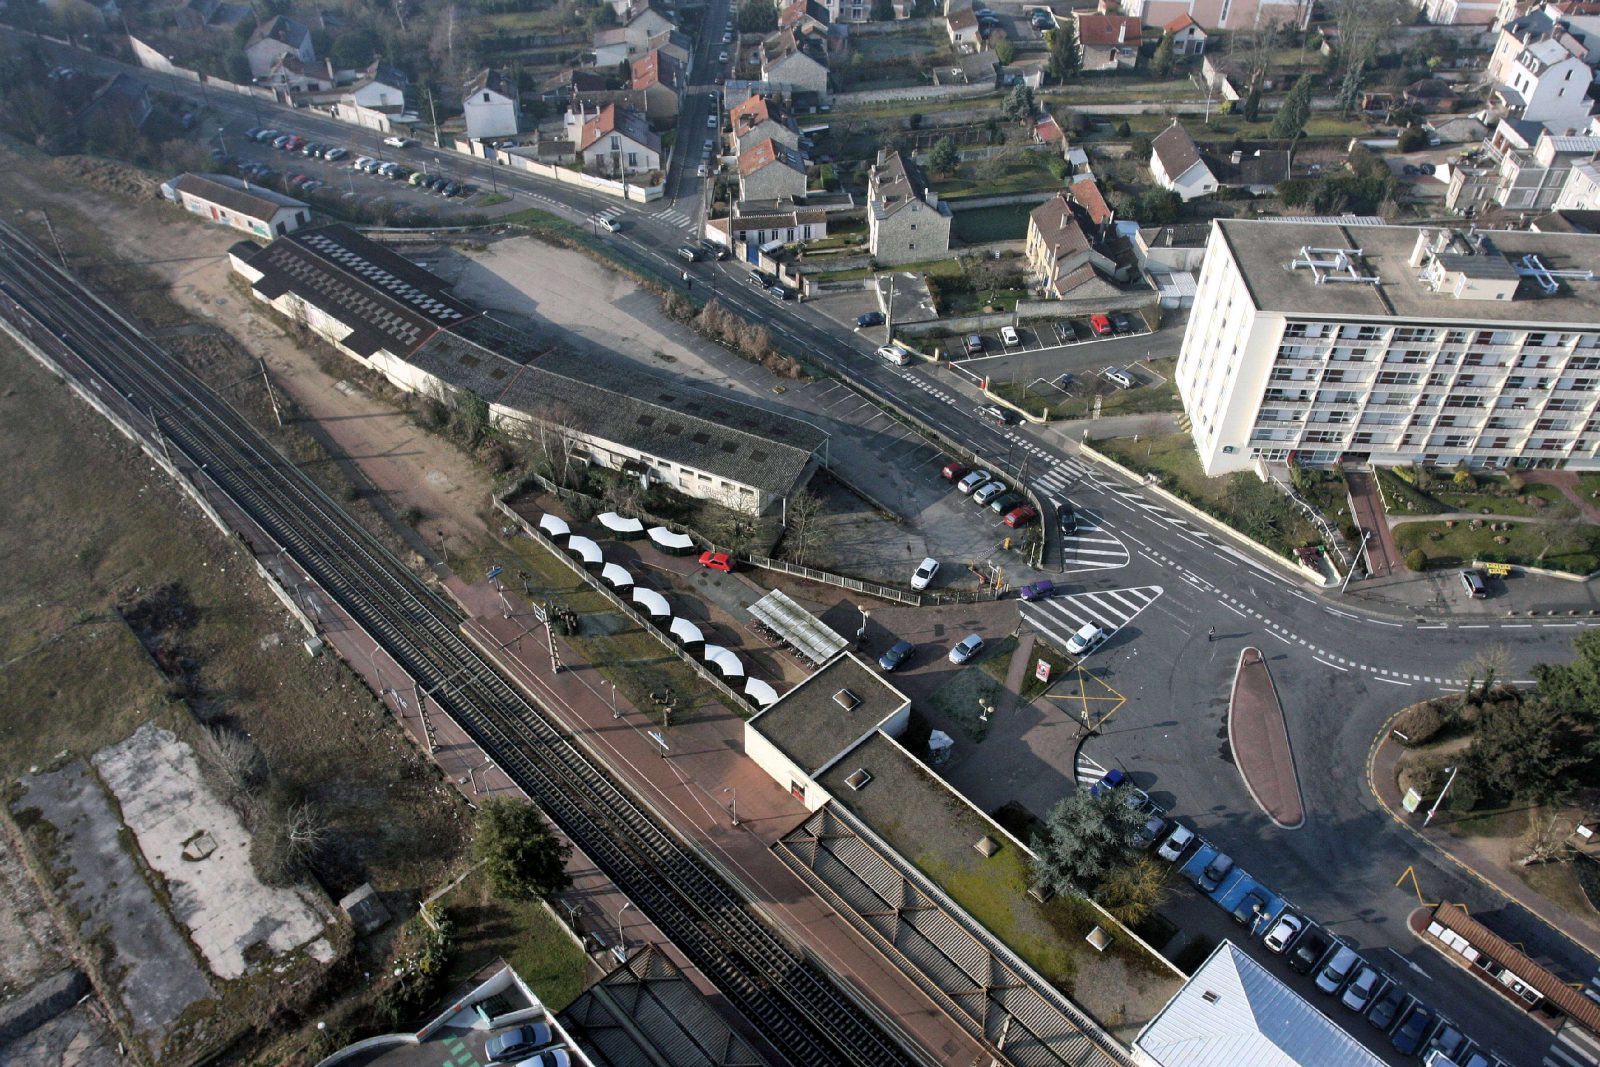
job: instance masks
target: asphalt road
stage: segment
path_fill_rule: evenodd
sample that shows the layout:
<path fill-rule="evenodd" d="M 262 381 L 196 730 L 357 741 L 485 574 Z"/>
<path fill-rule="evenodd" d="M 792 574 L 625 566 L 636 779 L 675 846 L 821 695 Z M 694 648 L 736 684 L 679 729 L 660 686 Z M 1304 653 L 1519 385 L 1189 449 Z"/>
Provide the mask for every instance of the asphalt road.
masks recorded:
<path fill-rule="evenodd" d="M 1162 593 L 1091 664 L 1131 699 L 1084 751 L 1105 766 L 1126 766 L 1138 783 L 1223 847 L 1253 874 L 1376 959 L 1386 959 L 1420 995 L 1464 1023 L 1471 1036 L 1515 1063 L 1540 1064 L 1552 1039 L 1410 936 L 1403 920 L 1419 901 L 1410 884 L 1394 884 L 1409 867 L 1428 901 L 1456 901 L 1574 981 L 1586 979 L 1597 965 L 1586 953 L 1424 847 L 1379 810 L 1365 786 L 1365 761 L 1372 740 L 1394 710 L 1451 686 L 1467 656 L 1491 644 L 1507 645 L 1519 680 L 1538 662 L 1565 658 L 1569 640 L 1588 622 L 1504 619 L 1482 603 L 1453 600 L 1447 585 L 1422 613 L 1389 603 L 1374 611 L 1358 600 L 1311 595 L 1223 536 L 1203 532 L 1131 486 L 1076 458 L 1076 444 L 1056 428 L 998 428 L 972 416 L 981 394 L 949 369 L 890 367 L 873 357 L 868 339 L 844 333 L 814 307 L 775 300 L 743 282 L 737 264 L 703 262 L 687 268 L 696 288 L 709 286 L 736 311 L 765 325 L 788 347 L 873 396 L 889 399 L 953 441 L 1027 477 L 1043 497 L 1089 509 L 1101 544 L 1126 551 L 1127 563 L 1074 571 L 1069 593 L 1158 586 Z M 1257 812 L 1222 750 L 1219 732 L 1235 657 L 1247 645 L 1263 649 L 1286 708 L 1309 820 L 1299 831 L 1279 831 Z M 582 222 L 603 208 L 625 220 L 622 232 L 607 237 L 620 253 L 669 284 L 680 285 L 685 264 L 673 255 L 699 211 L 699 185 L 681 169 L 699 163 L 698 150 L 674 160 L 668 181 L 675 198 L 649 205 L 619 204 L 499 168 L 499 185 L 566 219 Z M 380 139 L 322 117 L 212 92 L 207 103 L 228 118 L 230 132 L 266 122 L 366 152 Z M 702 141 L 710 85 L 700 84 L 687 97 L 680 144 Z M 489 165 L 421 147 L 412 151 L 486 184 Z M 138 74 L 160 89 L 198 97 L 196 85 L 143 70 Z M 124 68 L 60 47 L 60 59 L 77 67 Z M 1053 538 L 1045 573 L 1058 578 L 1063 547 Z M 697 77 L 704 77 L 709 40 L 697 52 Z M 718 0 L 709 23 L 720 27 L 726 0 Z"/>

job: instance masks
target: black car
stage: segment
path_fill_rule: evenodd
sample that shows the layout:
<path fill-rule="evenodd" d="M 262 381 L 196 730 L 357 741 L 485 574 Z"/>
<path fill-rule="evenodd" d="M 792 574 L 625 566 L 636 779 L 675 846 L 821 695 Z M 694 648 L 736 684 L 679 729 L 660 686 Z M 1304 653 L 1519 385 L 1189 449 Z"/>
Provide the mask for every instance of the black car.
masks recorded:
<path fill-rule="evenodd" d="M 1435 1021 L 1433 1013 L 1425 1006 L 1417 1002 L 1404 1017 L 1391 1035 L 1391 1044 L 1403 1055 L 1415 1055 L 1420 1049 Z"/>
<path fill-rule="evenodd" d="M 911 656 L 916 647 L 909 641 L 902 640 L 897 642 L 882 654 L 878 662 L 881 669 L 886 672 L 892 672 L 905 663 Z"/>
<path fill-rule="evenodd" d="M 1110 316 L 1115 334 L 1131 334 L 1136 332 L 1136 324 L 1132 317 L 1123 313 L 1114 313 Z"/>
<path fill-rule="evenodd" d="M 1312 970 L 1333 945 L 1333 939 L 1319 928 L 1311 927 L 1301 937 L 1289 957 L 1289 966 L 1299 974 L 1308 974 Z"/>
<path fill-rule="evenodd" d="M 1399 1015 L 1408 1005 L 1412 998 L 1398 985 L 1391 985 L 1387 991 L 1376 1000 L 1366 1013 L 1366 1017 L 1369 1023 L 1381 1031 L 1389 1029 Z"/>
<path fill-rule="evenodd" d="M 462 192 L 461 186 L 457 183 L 453 181 L 447 181 L 441 190 L 443 194 L 448 197 L 454 197 L 459 196 Z"/>
<path fill-rule="evenodd" d="M 1079 525 L 1079 515 L 1072 506 L 1067 504 L 1061 504 L 1058 509 L 1058 526 L 1061 533 L 1068 535 L 1075 534 Z"/>
<path fill-rule="evenodd" d="M 709 258 L 720 261 L 728 259 L 730 254 L 728 248 L 711 241 L 704 241 L 701 245 L 701 249 Z"/>
<path fill-rule="evenodd" d="M 881 312 L 874 311 L 860 315 L 856 322 L 857 328 L 864 328 L 874 326 L 882 325 L 886 319 Z"/>

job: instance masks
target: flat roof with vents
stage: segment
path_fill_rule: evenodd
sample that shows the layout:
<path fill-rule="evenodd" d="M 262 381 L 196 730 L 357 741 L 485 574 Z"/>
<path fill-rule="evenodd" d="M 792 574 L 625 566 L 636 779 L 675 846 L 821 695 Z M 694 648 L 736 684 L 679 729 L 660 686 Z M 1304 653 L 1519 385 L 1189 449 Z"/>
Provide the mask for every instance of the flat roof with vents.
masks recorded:
<path fill-rule="evenodd" d="M 909 699 L 872 667 L 852 653 L 847 652 L 835 658 L 747 723 L 811 776 L 828 767 L 893 716 L 909 706 Z"/>

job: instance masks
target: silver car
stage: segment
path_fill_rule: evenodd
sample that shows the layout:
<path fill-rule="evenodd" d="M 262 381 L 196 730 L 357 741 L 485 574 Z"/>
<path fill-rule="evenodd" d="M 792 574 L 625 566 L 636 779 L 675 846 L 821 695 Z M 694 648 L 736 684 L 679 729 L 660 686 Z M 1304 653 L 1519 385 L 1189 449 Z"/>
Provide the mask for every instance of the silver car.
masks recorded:
<path fill-rule="evenodd" d="M 1347 1009 L 1364 1013 L 1375 997 L 1387 983 L 1387 975 L 1370 964 L 1363 963 L 1358 970 L 1341 996 L 1341 1002 Z"/>

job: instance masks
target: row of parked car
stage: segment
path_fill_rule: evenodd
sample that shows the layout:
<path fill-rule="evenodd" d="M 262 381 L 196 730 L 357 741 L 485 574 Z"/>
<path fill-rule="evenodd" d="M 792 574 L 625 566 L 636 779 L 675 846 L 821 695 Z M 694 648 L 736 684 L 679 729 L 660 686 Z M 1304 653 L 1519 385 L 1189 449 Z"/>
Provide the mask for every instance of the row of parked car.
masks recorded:
<path fill-rule="evenodd" d="M 448 197 L 467 195 L 472 187 L 440 175 L 429 175 L 394 161 L 384 161 L 365 156 L 359 156 L 351 162 L 352 169 L 358 172 L 395 181 L 402 181 L 414 187 Z M 339 145 L 309 142 L 301 135 L 281 132 L 274 128 L 255 127 L 246 131 L 244 136 L 247 140 L 269 145 L 276 150 L 333 163 L 341 162 L 350 156 L 349 150 Z M 311 176 L 303 174 L 292 174 L 286 179 L 289 186 L 298 191 L 311 191 L 327 184 Z M 262 164 L 241 164 L 241 171 L 260 177 L 270 173 L 271 169 Z M 401 138 L 387 138 L 385 143 L 397 147 L 404 147 L 411 142 Z"/>
<path fill-rule="evenodd" d="M 545 1023 L 532 1023 L 493 1034 L 486 1042 L 484 1049 L 485 1058 L 489 1064 L 513 1064 L 517 1067 L 571 1067 L 571 1057 L 565 1048 L 551 1047 L 557 1040 L 550 1026 Z"/>
<path fill-rule="evenodd" d="M 1455 1024 L 1410 994 L 1382 969 L 1362 957 L 1344 938 L 1321 927 L 1236 866 L 1232 859 L 1175 820 L 1157 832 L 1165 834 L 1157 850 L 1161 858 L 1175 863 L 1187 855 L 1180 869 L 1196 886 L 1255 936 L 1259 931 L 1265 951 L 1283 957 L 1291 971 L 1313 977 L 1316 990 L 1338 998 L 1340 1005 L 1386 1036 L 1401 1055 L 1422 1057 L 1427 1067 L 1508 1067 L 1499 1057 L 1477 1048 Z M 1103 783 L 1122 772 L 1110 772 Z"/>
<path fill-rule="evenodd" d="M 959 492 L 970 497 L 975 503 L 1003 516 L 1005 526 L 1016 528 L 1027 526 L 1037 518 L 1037 511 L 1027 503 L 1023 494 L 1010 488 L 1004 479 L 984 469 L 973 469 L 957 461 L 950 461 L 941 470 L 942 478 L 953 483 Z"/>

